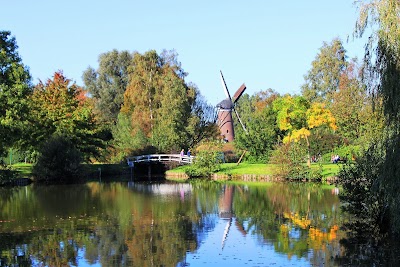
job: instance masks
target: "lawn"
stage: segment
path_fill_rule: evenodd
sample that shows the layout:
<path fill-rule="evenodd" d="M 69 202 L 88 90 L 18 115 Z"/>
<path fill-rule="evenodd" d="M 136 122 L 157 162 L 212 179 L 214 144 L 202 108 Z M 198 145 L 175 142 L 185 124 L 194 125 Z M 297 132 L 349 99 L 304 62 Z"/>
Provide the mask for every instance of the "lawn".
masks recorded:
<path fill-rule="evenodd" d="M 217 173 L 220 174 L 241 175 L 246 174 L 263 175 L 267 175 L 272 173 L 273 164 L 258 164 L 242 163 L 238 165 L 235 163 L 225 163 L 221 165 L 221 170 Z M 326 163 L 321 165 L 322 167 L 322 174 L 323 178 L 332 177 L 336 176 L 340 170 L 341 164 Z M 172 170 L 166 172 L 172 174 L 175 173 L 184 173 L 188 165 L 180 166 Z M 320 164 L 312 164 L 311 167 L 313 170 L 319 168 Z"/>

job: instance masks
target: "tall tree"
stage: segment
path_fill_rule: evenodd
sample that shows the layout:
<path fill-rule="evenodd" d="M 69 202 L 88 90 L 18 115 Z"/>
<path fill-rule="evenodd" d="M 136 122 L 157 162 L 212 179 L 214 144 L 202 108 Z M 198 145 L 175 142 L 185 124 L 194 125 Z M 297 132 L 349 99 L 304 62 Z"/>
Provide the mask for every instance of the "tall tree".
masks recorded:
<path fill-rule="evenodd" d="M 24 133 L 28 127 L 29 123 L 27 118 L 28 112 L 28 97 L 31 92 L 31 77 L 28 68 L 24 66 L 20 57 L 17 51 L 18 47 L 15 38 L 11 36 L 11 32 L 7 31 L 0 31 L 0 155 L 4 154 L 7 150 L 7 148 L 17 145 L 17 140 L 23 140 Z"/>
<path fill-rule="evenodd" d="M 98 59 L 99 65 L 97 71 L 90 67 L 83 73 L 83 80 L 86 88 L 91 95 L 95 102 L 95 111 L 102 123 L 108 123 L 111 125 L 115 125 L 121 107 L 123 102 L 125 90 L 128 84 L 129 74 L 129 69 L 132 63 L 132 55 L 127 51 L 120 51 L 115 50 L 101 54 Z"/>
<path fill-rule="evenodd" d="M 187 129 L 191 113 L 191 107 L 195 99 L 196 94 L 195 90 L 187 85 L 183 79 L 185 74 L 177 60 L 177 55 L 173 52 L 163 52 L 161 57 L 153 49 L 143 54 L 135 53 L 133 59 L 133 70 L 129 78 L 130 81 L 124 96 L 124 103 L 120 111 L 130 118 L 132 129 L 131 136 L 133 137 L 139 133 L 147 138 L 148 142 L 159 151 L 167 151 L 176 150 L 188 144 L 188 136 Z"/>
<path fill-rule="evenodd" d="M 94 116 L 91 100 L 86 97 L 86 92 L 80 87 L 75 84 L 70 84 L 71 81 L 64 76 L 61 72 L 56 72 L 53 77 L 53 80 L 48 79 L 45 84 L 41 82 L 35 87 L 31 99 L 32 111 L 32 116 L 34 120 L 35 130 L 31 137 L 39 145 L 50 138 L 53 134 L 59 134 L 64 135 L 71 139 L 76 146 L 84 155 L 87 161 L 90 157 L 98 157 L 99 149 L 103 147 L 102 132 Z"/>
<path fill-rule="evenodd" d="M 334 93 L 338 90 L 340 77 L 342 72 L 346 67 L 347 63 L 346 58 L 346 52 L 340 39 L 336 38 L 329 44 L 325 42 L 324 43 L 315 59 L 312 63 L 312 67 L 304 77 L 305 83 L 302 87 L 302 95 L 308 100 L 312 102 L 323 102 L 330 104 Z"/>

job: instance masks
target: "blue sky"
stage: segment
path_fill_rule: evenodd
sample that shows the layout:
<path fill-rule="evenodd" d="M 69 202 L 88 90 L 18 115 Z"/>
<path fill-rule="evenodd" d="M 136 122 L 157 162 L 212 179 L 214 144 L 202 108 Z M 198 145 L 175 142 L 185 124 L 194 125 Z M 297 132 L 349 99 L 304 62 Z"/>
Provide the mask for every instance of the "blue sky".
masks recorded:
<path fill-rule="evenodd" d="M 219 76 L 219 69 L 223 72 L 226 82 L 231 94 L 244 82 L 247 87 L 246 93 L 251 94 L 270 88 L 282 93 L 299 93 L 306 74 L 324 41 L 331 42 L 333 38 L 338 37 L 342 39 L 350 57 L 362 58 L 363 50 L 362 41 L 353 41 L 351 36 L 357 15 L 357 10 L 352 0 L 317 0 L 287 1 L 249 0 L 244 1 L 208 0 L 197 1 L 169 0 L 142 1 L 130 0 L 98 1 L 86 0 L 52 1 L 48 0 L 27 1 L 20 0 L 6 1 L 1 2 L 0 30 L 9 30 L 16 39 L 19 47 L 18 51 L 25 65 L 29 67 L 35 84 L 40 80 L 44 81 L 52 77 L 55 71 L 62 70 L 66 76 L 82 86 L 81 75 L 90 66 L 97 68 L 99 55 L 114 49 L 143 52 L 153 49 L 160 52 L 164 49 L 175 50 L 184 70 L 189 73 L 186 80 L 195 83 L 206 98 L 212 104 L 216 104 L 225 98 Z"/>

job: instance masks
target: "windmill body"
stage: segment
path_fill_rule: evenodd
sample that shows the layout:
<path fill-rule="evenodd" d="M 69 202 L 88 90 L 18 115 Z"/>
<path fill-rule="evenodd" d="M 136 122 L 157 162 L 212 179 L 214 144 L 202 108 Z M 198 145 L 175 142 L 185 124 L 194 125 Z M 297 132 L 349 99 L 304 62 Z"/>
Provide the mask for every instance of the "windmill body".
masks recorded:
<path fill-rule="evenodd" d="M 232 142 L 234 139 L 234 124 L 233 120 L 232 111 L 234 111 L 240 123 L 245 131 L 247 131 L 242 122 L 239 115 L 235 109 L 235 105 L 247 87 L 243 84 L 235 93 L 233 98 L 231 98 L 230 94 L 227 88 L 222 72 L 220 72 L 221 77 L 221 81 L 227 98 L 217 104 L 218 115 L 217 119 L 217 123 L 219 127 L 222 138 L 227 142 Z"/>
<path fill-rule="evenodd" d="M 223 139 L 227 142 L 232 142 L 234 139 L 234 129 L 233 124 L 234 126 L 232 115 L 232 107 L 233 109 L 232 103 L 229 99 L 225 99 L 218 104 L 217 105 L 218 112 L 217 123 L 220 129 L 220 132 Z"/>

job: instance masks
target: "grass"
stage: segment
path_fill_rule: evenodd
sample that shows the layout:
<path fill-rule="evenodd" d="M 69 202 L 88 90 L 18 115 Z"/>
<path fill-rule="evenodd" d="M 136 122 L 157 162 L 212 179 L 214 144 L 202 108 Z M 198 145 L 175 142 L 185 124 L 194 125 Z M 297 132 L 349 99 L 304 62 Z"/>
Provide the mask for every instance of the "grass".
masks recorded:
<path fill-rule="evenodd" d="M 17 163 L 12 165 L 12 167 L 18 171 L 23 177 L 27 177 L 31 176 L 32 170 L 33 165 L 29 163 Z"/>
<path fill-rule="evenodd" d="M 238 165 L 235 163 L 223 163 L 220 170 L 217 174 L 242 175 L 246 174 L 263 175 L 268 175 L 272 173 L 273 164 L 258 164 L 242 163 Z M 325 163 L 321 164 L 322 168 L 322 174 L 323 178 L 332 177 L 336 176 L 340 170 L 340 164 Z M 172 170 L 166 172 L 171 174 L 176 173 L 180 174 L 185 173 L 185 169 L 189 167 L 188 166 L 180 166 Z M 311 167 L 313 170 L 319 168 L 319 164 L 312 164 Z"/>

